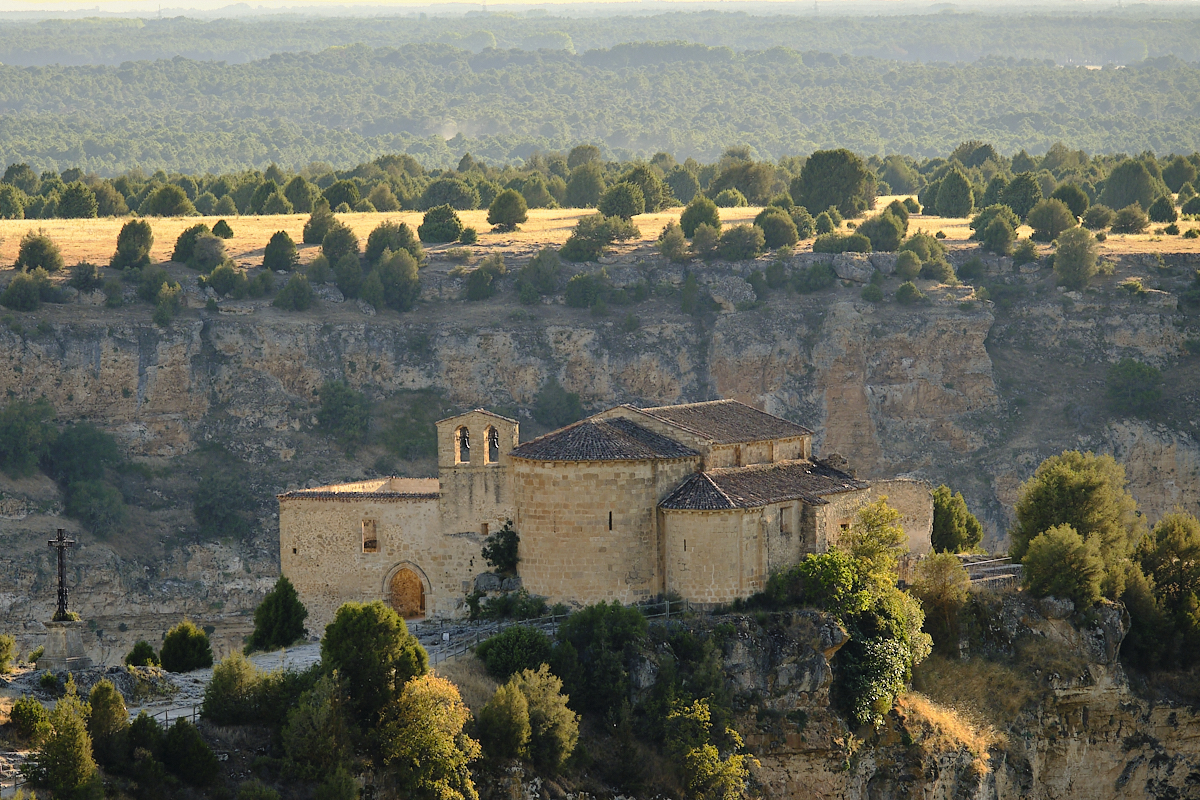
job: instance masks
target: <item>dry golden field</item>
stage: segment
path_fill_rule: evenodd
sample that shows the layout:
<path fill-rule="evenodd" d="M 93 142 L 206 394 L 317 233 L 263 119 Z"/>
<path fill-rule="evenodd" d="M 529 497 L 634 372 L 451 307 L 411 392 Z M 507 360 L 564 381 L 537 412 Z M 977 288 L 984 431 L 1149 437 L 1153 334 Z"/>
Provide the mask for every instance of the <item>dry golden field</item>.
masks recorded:
<path fill-rule="evenodd" d="M 104 218 L 89 220 L 0 220 L 0 268 L 9 268 L 15 260 L 21 237 L 29 230 L 44 229 L 61 248 L 68 266 L 84 260 L 105 266 L 114 251 L 117 235 L 126 218 Z M 494 248 L 527 253 L 547 245 L 562 245 L 579 217 L 595 211 L 578 209 L 537 209 L 529 211 L 529 220 L 513 233 L 493 233 L 486 221 L 487 210 L 459 211 L 464 224 L 479 231 L 479 241 L 472 249 L 480 253 Z M 299 245 L 307 215 L 241 216 L 227 219 L 235 235 L 226 244 L 230 256 L 241 266 L 258 266 L 264 246 L 275 231 L 286 230 Z M 1112 255 L 1139 252 L 1179 252 L 1200 253 L 1200 240 L 1148 233 L 1140 235 L 1110 235 L 1101 247 L 1102 253 Z M 212 227 L 217 217 L 184 217 L 180 218 L 149 218 L 156 237 L 151 257 L 156 261 L 168 261 L 180 231 L 201 221 Z M 971 247 L 969 220 L 917 215 L 910 218 L 910 231 L 945 232 L 950 248 Z M 385 213 L 350 213 L 337 215 L 364 241 L 371 230 L 383 220 L 402 220 L 415 228 L 421 222 L 421 211 Z M 678 208 L 661 213 L 640 215 L 634 219 L 642 233 L 641 239 L 625 246 L 636 246 L 652 243 L 669 220 L 677 219 L 682 209 Z M 752 221 L 759 207 L 720 209 L 725 225 Z M 310 260 L 318 253 L 316 246 L 300 246 L 302 262 Z M 429 247 L 433 253 L 457 246 L 449 244 Z M 1200 226 L 1200 222 L 1181 222 L 1181 230 Z M 1031 230 L 1023 225 L 1017 233 L 1025 239 Z M 812 248 L 810 239 L 797 247 L 801 251 Z M 879 208 L 894 198 L 880 198 Z"/>

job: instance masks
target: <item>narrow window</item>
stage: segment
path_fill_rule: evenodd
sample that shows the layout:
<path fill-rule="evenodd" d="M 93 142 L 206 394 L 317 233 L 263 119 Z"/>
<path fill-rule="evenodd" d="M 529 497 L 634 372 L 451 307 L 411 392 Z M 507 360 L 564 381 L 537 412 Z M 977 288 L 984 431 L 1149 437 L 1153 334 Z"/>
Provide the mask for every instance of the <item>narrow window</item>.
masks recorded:
<path fill-rule="evenodd" d="M 367 553 L 375 553 L 379 552 L 378 541 L 376 531 L 376 520 L 362 520 L 361 526 L 362 534 L 362 552 Z"/>
<path fill-rule="evenodd" d="M 685 538 L 683 541 L 683 548 L 686 553 L 687 550 L 687 542 Z"/>
<path fill-rule="evenodd" d="M 469 432 L 466 427 L 461 427 L 455 431 L 456 457 L 456 463 L 470 463 L 470 449 Z"/>
<path fill-rule="evenodd" d="M 297 554 L 298 552 L 297 548 L 292 548 L 292 550 L 293 554 Z"/>
<path fill-rule="evenodd" d="M 481 533 L 483 537 L 487 537 L 489 534 L 489 523 L 482 523 L 480 527 Z"/>
<path fill-rule="evenodd" d="M 500 451 L 499 436 L 498 431 L 493 427 L 489 426 L 486 431 L 486 440 L 487 448 L 486 463 L 493 464 L 498 463 Z"/>
<path fill-rule="evenodd" d="M 610 511 L 608 514 L 608 530 L 611 531 L 613 530 L 613 513 Z"/>

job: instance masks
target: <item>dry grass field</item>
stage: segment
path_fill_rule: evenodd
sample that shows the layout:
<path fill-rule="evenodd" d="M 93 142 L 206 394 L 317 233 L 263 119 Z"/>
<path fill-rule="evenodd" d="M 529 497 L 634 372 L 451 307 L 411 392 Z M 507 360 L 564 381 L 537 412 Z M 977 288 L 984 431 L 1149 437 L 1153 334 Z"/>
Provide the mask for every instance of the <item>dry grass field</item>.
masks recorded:
<path fill-rule="evenodd" d="M 0 220 L 0 268 L 10 268 L 17 255 L 20 239 L 28 230 L 44 229 L 59 245 L 69 266 L 84 260 L 105 266 L 115 249 L 117 234 L 127 218 L 105 218 L 89 220 Z M 493 233 L 486 221 L 487 210 L 459 212 L 464 224 L 479 231 L 479 241 L 472 249 L 480 253 L 493 249 L 528 253 L 548 245 L 559 246 L 567 239 L 578 218 L 594 211 L 577 209 L 538 209 L 529 211 L 529 220 L 515 232 Z M 299 245 L 307 215 L 281 215 L 273 216 L 240 216 L 227 219 L 235 235 L 226 245 L 230 256 L 240 265 L 250 267 L 260 264 L 264 246 L 275 231 L 286 230 Z M 1138 235 L 1110 235 L 1101 247 L 1102 254 L 1173 252 L 1200 253 L 1200 240 L 1149 233 Z M 217 217 L 184 217 L 180 218 L 149 218 L 156 237 L 151 257 L 156 261 L 168 261 L 180 231 L 201 221 L 212 227 Z M 942 230 L 951 249 L 971 247 L 969 220 L 916 215 L 910 219 L 910 231 L 923 230 L 932 234 Z M 363 243 L 372 229 L 384 220 L 404 221 L 414 228 L 421 223 L 421 211 L 386 213 L 350 213 L 337 216 L 354 230 Z M 652 244 L 668 221 L 677 219 L 682 209 L 676 208 L 662 213 L 640 215 L 634 219 L 643 235 L 625 247 Z M 726 224 L 751 223 L 759 207 L 721 209 L 722 220 Z M 317 246 L 300 246 L 302 262 L 306 262 L 317 254 Z M 428 247 L 434 253 L 458 246 L 449 244 Z M 1184 221 L 1179 228 L 1200 227 L 1200 223 Z M 1023 225 L 1018 232 L 1023 239 L 1032 232 Z M 811 249 L 811 240 L 799 244 L 798 250 Z M 880 198 L 879 208 L 894 198 Z"/>

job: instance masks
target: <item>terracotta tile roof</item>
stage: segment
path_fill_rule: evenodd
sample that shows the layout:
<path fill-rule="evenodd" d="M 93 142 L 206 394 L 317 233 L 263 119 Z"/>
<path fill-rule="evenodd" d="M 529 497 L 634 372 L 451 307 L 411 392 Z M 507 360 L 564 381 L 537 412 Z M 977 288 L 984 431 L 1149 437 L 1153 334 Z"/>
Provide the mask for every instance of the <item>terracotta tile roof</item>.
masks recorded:
<path fill-rule="evenodd" d="M 814 432 L 799 425 L 759 410 L 735 400 L 714 401 L 639 409 L 641 412 L 661 421 L 686 430 L 718 444 L 729 444 L 810 435 Z"/>
<path fill-rule="evenodd" d="M 869 484 L 819 462 L 790 461 L 779 463 L 720 469 L 694 473 L 659 504 L 661 508 L 677 510 L 722 510 L 740 508 L 757 508 L 773 503 L 799 499 L 813 505 L 825 504 L 822 496 L 868 488 Z"/>
<path fill-rule="evenodd" d="M 440 498 L 440 492 L 361 492 L 323 491 L 320 486 L 314 489 L 290 491 L 276 496 L 278 500 L 298 499 L 336 501 L 345 502 L 359 500 L 365 500 L 385 502 L 391 502 L 407 500 L 436 500 Z"/>
<path fill-rule="evenodd" d="M 626 419 L 613 419 L 603 420 L 587 419 L 520 445 L 509 454 L 518 458 L 542 461 L 592 461 L 674 459 L 698 456 L 696 452 L 681 444 Z"/>

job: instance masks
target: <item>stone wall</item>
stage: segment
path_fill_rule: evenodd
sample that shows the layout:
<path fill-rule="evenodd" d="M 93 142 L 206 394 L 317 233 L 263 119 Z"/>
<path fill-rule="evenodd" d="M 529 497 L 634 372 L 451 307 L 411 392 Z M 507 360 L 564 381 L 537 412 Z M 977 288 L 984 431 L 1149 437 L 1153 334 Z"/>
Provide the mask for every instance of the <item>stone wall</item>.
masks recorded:
<path fill-rule="evenodd" d="M 666 588 L 693 602 L 705 604 L 727 603 L 737 598 L 743 598 L 762 589 L 765 572 L 764 555 L 760 534 L 762 510 L 718 511 L 720 512 L 663 510 L 666 575 Z"/>

